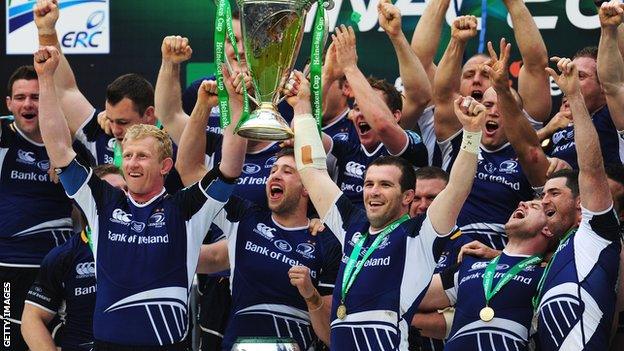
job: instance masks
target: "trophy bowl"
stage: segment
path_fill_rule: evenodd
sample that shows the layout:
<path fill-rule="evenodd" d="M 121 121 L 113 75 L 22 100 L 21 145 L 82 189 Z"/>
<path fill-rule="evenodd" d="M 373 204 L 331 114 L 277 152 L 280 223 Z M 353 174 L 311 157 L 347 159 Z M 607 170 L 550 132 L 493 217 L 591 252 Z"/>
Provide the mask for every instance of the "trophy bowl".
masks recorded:
<path fill-rule="evenodd" d="M 274 141 L 290 139 L 294 135 L 292 130 L 278 111 L 276 107 L 280 97 L 280 92 L 288 79 L 300 48 L 304 31 L 305 17 L 313 2 L 308 0 L 238 0 L 242 29 L 242 37 L 248 69 L 252 79 L 253 89 L 253 100 L 259 105 L 251 113 L 249 119 L 240 123 L 236 129 L 236 133 L 245 138 L 256 140 L 269 140 Z"/>
<path fill-rule="evenodd" d="M 232 351 L 301 351 L 301 350 L 296 341 L 290 338 L 280 338 L 260 337 L 255 338 L 238 338 L 232 348 Z"/>

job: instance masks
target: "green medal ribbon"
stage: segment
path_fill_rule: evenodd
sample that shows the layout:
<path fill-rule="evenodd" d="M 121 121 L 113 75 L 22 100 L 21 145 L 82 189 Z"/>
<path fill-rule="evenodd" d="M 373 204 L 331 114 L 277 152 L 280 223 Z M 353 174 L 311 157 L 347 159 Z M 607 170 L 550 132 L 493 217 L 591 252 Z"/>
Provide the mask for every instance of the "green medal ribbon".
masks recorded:
<path fill-rule="evenodd" d="M 367 231 L 356 244 L 351 253 L 343 274 L 343 277 L 341 293 L 341 302 L 343 305 L 346 295 L 353 284 L 357 276 L 363 267 L 366 261 L 373 252 L 380 244 L 383 239 L 391 232 L 397 228 L 401 224 L 410 218 L 408 214 L 406 214 L 401 217 L 384 228 L 382 232 L 378 234 L 374 241 L 365 253 L 361 260 L 358 260 L 362 247 L 369 234 Z"/>
<path fill-rule="evenodd" d="M 322 81 L 321 77 L 322 71 L 322 53 L 324 44 L 323 39 L 325 35 L 325 10 L 322 2 L 319 2 L 316 10 L 313 30 L 310 65 L 310 83 L 313 115 L 317 122 L 319 133 L 321 133 L 322 117 Z"/>
<path fill-rule="evenodd" d="M 542 260 L 542 255 L 534 255 L 523 260 L 515 265 L 504 274 L 493 289 L 492 288 L 493 279 L 496 271 L 497 264 L 501 256 L 500 255 L 488 262 L 483 278 L 483 284 L 486 302 L 486 306 L 489 306 L 489 301 L 510 281 L 520 272 L 530 265 L 538 263 Z"/>
<path fill-rule="evenodd" d="M 122 169 L 122 163 L 123 159 L 122 148 L 119 141 L 115 139 L 113 154 L 113 163 L 117 168 Z"/>
<path fill-rule="evenodd" d="M 543 288 L 545 283 L 545 279 L 557 255 L 561 250 L 561 245 L 566 242 L 571 235 L 576 232 L 577 228 L 571 228 L 562 238 L 559 242 L 558 248 L 552 256 L 547 265 L 538 283 L 537 294 L 533 297 L 532 302 L 534 311 L 537 311 L 540 301 L 542 297 Z"/>
<path fill-rule="evenodd" d="M 229 0 L 218 0 L 215 25 L 214 46 L 216 72 L 217 90 L 220 114 L 220 124 L 221 128 L 226 128 L 231 122 L 229 100 L 229 96 L 224 83 L 221 71 L 222 64 L 227 61 L 225 50 L 226 36 L 228 37 L 232 45 L 238 62 L 240 62 L 240 58 L 232 25 L 232 15 Z M 243 112 L 241 116 L 241 123 L 249 118 L 249 104 L 246 87 L 243 83 Z"/>
<path fill-rule="evenodd" d="M 92 232 L 89 226 L 87 224 L 84 231 L 84 236 L 83 238 L 89 246 L 91 250 L 92 251 L 93 251 L 92 240 L 91 238 Z"/>

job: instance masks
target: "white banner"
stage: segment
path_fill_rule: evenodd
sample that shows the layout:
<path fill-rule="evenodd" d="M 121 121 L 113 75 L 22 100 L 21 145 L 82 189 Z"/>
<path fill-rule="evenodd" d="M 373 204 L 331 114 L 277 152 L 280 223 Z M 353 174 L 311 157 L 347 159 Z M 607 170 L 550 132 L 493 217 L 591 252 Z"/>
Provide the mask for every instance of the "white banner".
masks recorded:
<path fill-rule="evenodd" d="M 108 54 L 110 50 L 109 0 L 59 0 L 60 17 L 56 25 L 56 29 L 63 52 L 67 54 Z M 38 48 L 37 29 L 35 25 L 32 10 L 37 1 L 34 0 L 5 0 L 6 6 L 6 55 L 33 54 Z"/>

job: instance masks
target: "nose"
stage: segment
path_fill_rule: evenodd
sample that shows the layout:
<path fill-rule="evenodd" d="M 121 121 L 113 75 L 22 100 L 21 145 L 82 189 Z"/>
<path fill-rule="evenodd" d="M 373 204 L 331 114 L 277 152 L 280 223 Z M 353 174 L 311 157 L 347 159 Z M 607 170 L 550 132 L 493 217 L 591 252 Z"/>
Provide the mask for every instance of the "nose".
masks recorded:
<path fill-rule="evenodd" d="M 111 130 L 114 136 L 119 139 L 119 138 L 123 138 L 123 137 L 125 134 L 125 129 L 118 124 L 114 122 L 111 122 Z"/>

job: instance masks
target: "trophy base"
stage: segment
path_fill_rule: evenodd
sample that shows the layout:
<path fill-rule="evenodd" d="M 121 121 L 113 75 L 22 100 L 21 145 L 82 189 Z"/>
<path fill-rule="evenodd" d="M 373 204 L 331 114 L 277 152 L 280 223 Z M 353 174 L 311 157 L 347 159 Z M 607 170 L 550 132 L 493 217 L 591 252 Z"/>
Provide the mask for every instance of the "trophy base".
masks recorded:
<path fill-rule="evenodd" d="M 237 126 L 235 133 L 242 137 L 253 140 L 260 141 L 281 141 L 293 138 L 294 134 L 292 130 L 288 124 L 271 103 L 262 103 L 260 107 L 252 112 L 249 119 L 242 124 Z"/>

